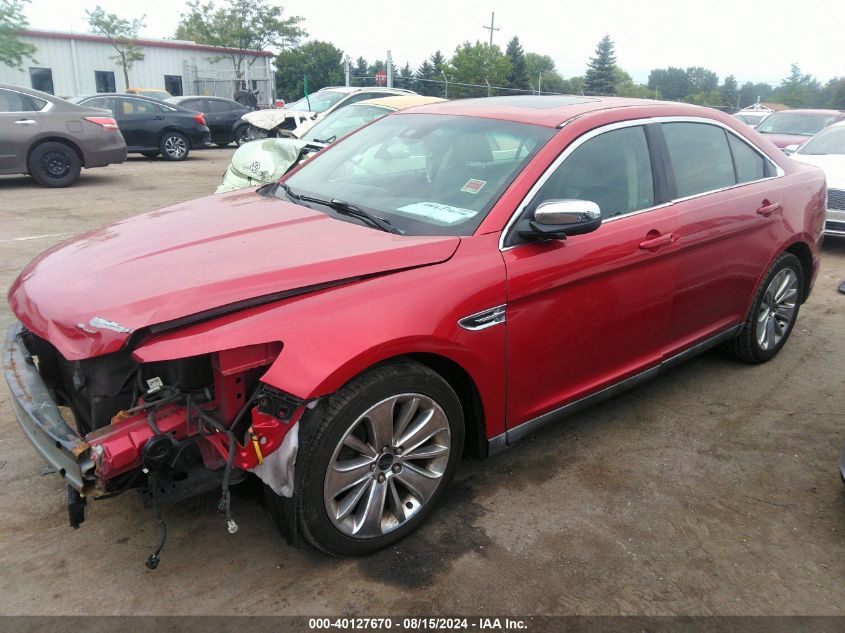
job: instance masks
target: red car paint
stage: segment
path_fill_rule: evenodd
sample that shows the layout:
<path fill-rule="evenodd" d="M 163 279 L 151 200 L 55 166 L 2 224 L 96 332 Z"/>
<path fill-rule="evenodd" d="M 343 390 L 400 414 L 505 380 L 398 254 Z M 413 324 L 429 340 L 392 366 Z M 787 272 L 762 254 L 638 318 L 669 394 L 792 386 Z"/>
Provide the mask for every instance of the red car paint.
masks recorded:
<path fill-rule="evenodd" d="M 15 314 L 30 330 L 50 341 L 69 358 L 87 358 L 119 349 L 131 333 L 88 326 L 95 315 L 142 336 L 133 342 L 133 357 L 143 364 L 278 342 L 282 349 L 260 380 L 305 401 L 331 393 L 369 366 L 399 355 L 412 355 L 450 366 L 470 378 L 483 409 L 483 435 L 488 438 L 650 367 L 745 319 L 755 290 L 770 263 L 788 247 L 798 245 L 810 255 L 815 279 L 824 213 L 824 178 L 818 170 L 790 160 L 762 136 L 730 116 L 696 106 L 617 99 L 600 100 L 554 108 L 528 108 L 459 101 L 412 109 L 416 112 L 479 116 L 561 128 L 513 181 L 471 237 L 400 237 L 338 220 L 298 206 L 244 192 L 207 198 L 139 216 L 58 246 L 28 265 L 8 295 Z M 535 182 L 563 149 L 586 132 L 618 121 L 667 116 L 702 117 L 720 122 L 762 149 L 783 172 L 781 176 L 679 201 L 620 222 L 608 222 L 595 233 L 501 250 L 498 243 L 506 224 Z M 256 296 L 344 281 L 158 334 L 143 334 L 144 328 Z M 506 326 L 470 332 L 458 326 L 459 319 L 494 306 L 507 304 Z M 672 236 L 662 247 L 644 250 L 639 244 L 654 235 Z"/>

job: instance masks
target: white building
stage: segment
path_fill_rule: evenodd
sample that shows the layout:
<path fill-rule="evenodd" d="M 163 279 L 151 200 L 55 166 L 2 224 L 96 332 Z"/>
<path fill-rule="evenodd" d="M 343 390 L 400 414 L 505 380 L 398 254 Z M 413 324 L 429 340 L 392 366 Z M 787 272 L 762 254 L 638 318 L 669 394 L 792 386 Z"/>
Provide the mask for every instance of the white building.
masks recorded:
<path fill-rule="evenodd" d="M 132 41 L 142 49 L 145 59 L 135 62 L 129 72 L 130 87 L 125 85 L 122 67 L 112 59 L 117 54 L 106 38 L 97 35 L 33 30 L 19 32 L 20 39 L 35 46 L 34 59 L 25 59 L 21 67 L 13 68 L 0 64 L 0 83 L 26 86 L 64 97 L 80 96 L 102 92 L 124 92 L 128 88 L 148 88 L 165 89 L 173 95 L 213 95 L 231 98 L 238 87 L 231 51 L 187 41 L 142 39 Z M 250 88 L 258 91 L 260 104 L 272 103 L 274 85 L 273 57 L 270 52 L 236 51 L 245 56 L 242 70 Z"/>

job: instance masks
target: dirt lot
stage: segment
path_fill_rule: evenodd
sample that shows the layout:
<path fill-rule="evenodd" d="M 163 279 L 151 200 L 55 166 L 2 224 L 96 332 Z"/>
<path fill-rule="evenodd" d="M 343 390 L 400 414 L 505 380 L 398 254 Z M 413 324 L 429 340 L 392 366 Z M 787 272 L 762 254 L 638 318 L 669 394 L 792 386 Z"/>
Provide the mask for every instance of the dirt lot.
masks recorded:
<path fill-rule="evenodd" d="M 828 240 L 819 281 L 784 352 L 766 366 L 749 367 L 712 352 L 540 434 L 490 460 L 464 462 L 448 500 L 426 527 L 394 548 L 361 560 L 337 560 L 283 544 L 253 494 L 236 493 L 233 508 L 241 530 L 232 536 L 216 513 L 167 512 L 170 537 L 159 569 L 151 573 L 143 564 L 158 536 L 152 518 L 132 494 L 89 505 L 88 519 L 78 532 L 68 528 L 62 481 L 55 475 L 41 476 L 42 464 L 16 425 L 4 382 L 0 394 L 0 614 L 444 614 L 842 614 L 845 607 L 845 495 L 837 471 L 838 455 L 845 441 L 843 371 L 845 355 L 845 298 L 835 288 L 845 277 L 845 241 Z M 0 285 L 5 291 L 23 265 L 42 250 L 72 234 L 140 212 L 213 192 L 232 150 L 206 150 L 179 164 L 133 158 L 126 164 L 87 172 L 72 189 L 46 191 L 26 178 L 0 178 Z M 0 326 L 7 327 L 13 319 L 4 301 L 0 307 Z"/>

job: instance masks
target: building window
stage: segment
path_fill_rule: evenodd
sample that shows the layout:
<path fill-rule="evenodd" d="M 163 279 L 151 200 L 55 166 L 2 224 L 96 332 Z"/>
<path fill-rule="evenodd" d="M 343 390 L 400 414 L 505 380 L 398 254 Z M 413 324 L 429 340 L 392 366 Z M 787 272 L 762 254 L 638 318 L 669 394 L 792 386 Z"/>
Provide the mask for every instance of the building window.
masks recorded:
<path fill-rule="evenodd" d="M 31 85 L 33 89 L 52 94 L 54 94 L 54 89 L 53 85 L 52 72 L 50 68 L 42 68 L 30 67 L 30 73 Z"/>
<path fill-rule="evenodd" d="M 181 76 L 171 75 L 164 75 L 165 90 L 173 96 L 183 96 L 182 78 Z"/>
<path fill-rule="evenodd" d="M 116 92 L 115 85 L 115 76 L 113 71 L 95 71 L 95 79 L 96 91 L 99 93 L 111 93 Z"/>

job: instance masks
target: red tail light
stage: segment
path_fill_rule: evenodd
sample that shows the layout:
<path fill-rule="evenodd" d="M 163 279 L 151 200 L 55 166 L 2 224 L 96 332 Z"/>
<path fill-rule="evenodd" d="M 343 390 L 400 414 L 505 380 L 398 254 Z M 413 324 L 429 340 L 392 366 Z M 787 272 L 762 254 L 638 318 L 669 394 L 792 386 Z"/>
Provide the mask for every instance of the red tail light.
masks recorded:
<path fill-rule="evenodd" d="M 204 113 L 198 113 L 193 117 L 196 122 L 200 125 L 206 125 L 206 121 L 205 118 Z"/>
<path fill-rule="evenodd" d="M 105 131 L 114 131 L 118 130 L 118 126 L 115 119 L 111 117 L 106 117 L 93 116 L 89 117 L 83 117 L 88 121 L 96 124 L 101 126 Z"/>

